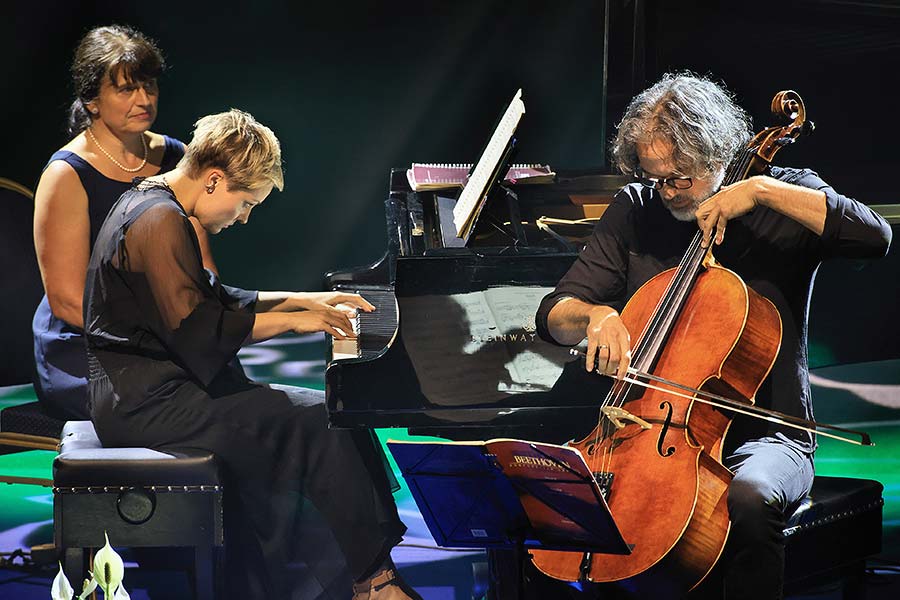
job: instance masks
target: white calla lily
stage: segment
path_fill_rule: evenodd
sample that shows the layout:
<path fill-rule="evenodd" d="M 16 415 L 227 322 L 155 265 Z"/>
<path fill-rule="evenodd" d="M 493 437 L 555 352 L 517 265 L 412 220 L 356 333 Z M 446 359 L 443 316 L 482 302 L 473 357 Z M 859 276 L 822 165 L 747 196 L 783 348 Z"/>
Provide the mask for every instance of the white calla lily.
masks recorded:
<path fill-rule="evenodd" d="M 113 595 L 113 600 L 130 600 L 130 596 L 125 589 L 121 584 L 117 589 L 114 596 Z"/>
<path fill-rule="evenodd" d="M 72 600 L 74 594 L 74 590 L 65 575 L 60 562 L 59 571 L 53 581 L 51 591 L 51 596 L 52 600 Z"/>
<path fill-rule="evenodd" d="M 106 541 L 105 545 L 96 554 L 93 561 L 93 577 L 104 593 L 105 597 L 112 598 L 113 591 L 119 587 L 124 577 L 124 564 L 122 559 L 111 547 L 106 533 L 104 533 Z"/>

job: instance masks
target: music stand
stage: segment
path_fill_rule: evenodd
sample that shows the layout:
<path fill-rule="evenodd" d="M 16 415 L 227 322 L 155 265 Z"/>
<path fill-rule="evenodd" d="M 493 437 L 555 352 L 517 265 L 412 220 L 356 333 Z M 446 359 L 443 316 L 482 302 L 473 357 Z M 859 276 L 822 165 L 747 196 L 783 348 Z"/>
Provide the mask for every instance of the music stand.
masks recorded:
<path fill-rule="evenodd" d="M 519 89 L 498 121 L 477 162 L 473 166 L 458 198 L 454 200 L 438 196 L 436 208 L 441 226 L 442 243 L 447 247 L 463 247 L 468 243 L 483 208 L 492 191 L 498 186 L 502 186 L 503 180 L 511 165 L 511 158 L 516 143 L 514 136 L 518 124 L 525 112 L 521 89 Z M 512 202 L 506 189 L 508 202 Z"/>
<path fill-rule="evenodd" d="M 566 447 L 527 441 L 502 439 L 485 442 L 450 442 L 438 441 L 418 442 L 389 440 L 386 444 L 392 453 L 430 531 L 439 546 L 459 548 L 512 549 L 516 557 L 518 596 L 522 595 L 524 567 L 527 549 L 559 550 L 616 554 L 629 554 L 631 550 L 622 538 L 592 473 L 577 450 Z"/>

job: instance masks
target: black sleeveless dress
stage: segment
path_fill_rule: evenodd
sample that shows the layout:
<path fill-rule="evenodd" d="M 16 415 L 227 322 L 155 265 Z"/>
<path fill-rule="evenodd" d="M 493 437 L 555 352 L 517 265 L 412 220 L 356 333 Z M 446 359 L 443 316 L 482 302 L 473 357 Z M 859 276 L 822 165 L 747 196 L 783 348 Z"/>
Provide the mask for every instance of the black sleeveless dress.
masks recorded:
<path fill-rule="evenodd" d="M 46 294 L 34 313 L 32 325 L 37 379 L 34 383 L 38 397 L 49 413 L 61 419 L 88 420 L 89 416 L 86 397 L 87 387 L 87 364 L 82 331 L 53 315 Z M 113 204 L 133 183 L 109 179 L 81 157 L 69 151 L 59 150 L 52 155 L 44 169 L 51 163 L 58 160 L 64 161 L 75 170 L 87 195 L 90 221 L 90 244 L 92 248 L 100 227 Z M 173 169 L 184 153 L 184 144 L 173 138 L 164 135 L 165 145 L 159 173 L 163 173 Z"/>

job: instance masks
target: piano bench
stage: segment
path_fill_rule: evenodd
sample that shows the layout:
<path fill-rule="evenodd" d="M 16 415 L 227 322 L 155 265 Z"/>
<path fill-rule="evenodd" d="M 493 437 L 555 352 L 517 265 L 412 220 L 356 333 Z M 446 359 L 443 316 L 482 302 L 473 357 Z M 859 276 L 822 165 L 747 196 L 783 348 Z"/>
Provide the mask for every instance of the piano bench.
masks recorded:
<path fill-rule="evenodd" d="M 873 480 L 839 477 L 816 476 L 810 494 L 788 520 L 786 530 L 785 595 L 805 593 L 828 587 L 840 587 L 843 600 L 865 598 L 865 569 L 866 559 L 881 552 L 882 530 L 883 484 Z"/>
<path fill-rule="evenodd" d="M 35 450 L 56 450 L 64 422 L 51 417 L 39 402 L 34 401 L 6 407 L 0 410 L 0 455 Z M 14 474 L 0 473 L 0 482 L 15 484 L 27 484 L 51 487 L 53 482 L 47 478 L 22 477 Z"/>
<path fill-rule="evenodd" d="M 19 434 L 25 436 L 51 438 L 58 442 L 64 422 L 48 414 L 39 401 L 32 401 L 8 407 L 0 410 L 0 433 Z"/>
<path fill-rule="evenodd" d="M 197 600 L 215 599 L 215 566 L 223 540 L 222 486 L 217 462 L 213 454 L 199 450 L 165 453 L 145 448 L 103 448 L 90 421 L 68 421 L 63 428 L 58 454 L 53 461 L 54 541 L 63 558 L 63 567 L 69 580 L 77 587 L 86 577 L 86 549 L 100 549 L 105 543 L 104 532 L 114 547 L 190 547 L 194 549 L 193 582 Z"/>

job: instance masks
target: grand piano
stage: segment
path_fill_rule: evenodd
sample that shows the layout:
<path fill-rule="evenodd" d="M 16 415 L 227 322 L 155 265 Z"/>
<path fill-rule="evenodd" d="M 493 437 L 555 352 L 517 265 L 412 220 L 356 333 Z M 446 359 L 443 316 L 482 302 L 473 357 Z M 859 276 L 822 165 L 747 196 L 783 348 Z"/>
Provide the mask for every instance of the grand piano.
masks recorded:
<path fill-rule="evenodd" d="M 389 195 L 385 203 L 389 245 L 383 258 L 371 265 L 326 274 L 326 289 L 359 292 L 377 307 L 377 311 L 358 315 L 358 340 L 351 345 L 329 339 L 325 382 L 327 410 L 332 427 L 408 427 L 411 432 L 460 439 L 507 437 L 563 442 L 594 427 L 598 406 L 610 384 L 603 378 L 587 375 L 567 350 L 542 341 L 535 333 L 534 314 L 541 299 L 565 273 L 591 228 L 586 224 L 538 227 L 548 216 L 571 221 L 599 216 L 625 178 L 601 172 L 559 172 L 553 183 L 510 186 L 511 195 L 492 196 L 467 247 L 445 247 L 442 242 L 439 205 L 452 191 L 412 191 L 403 168 L 391 171 Z M 820 267 L 811 306 L 810 329 L 811 367 L 900 358 L 900 327 L 895 319 L 884 320 L 900 297 L 900 255 L 896 240 L 887 258 L 875 261 L 832 261 Z M 897 205 L 875 206 L 897 229 L 900 218 Z"/>
<path fill-rule="evenodd" d="M 574 393 L 560 382 L 579 378 L 559 378 L 565 367 L 575 373 L 573 358 L 567 350 L 542 341 L 535 332 L 534 314 L 542 297 L 553 288 L 571 264 L 591 228 L 590 218 L 598 217 L 626 178 L 597 171 L 558 172 L 552 183 L 509 185 L 490 197 L 466 247 L 446 247 L 442 241 L 439 205 L 459 190 L 412 191 L 404 169 L 394 169 L 390 176 L 390 190 L 385 206 L 389 245 L 384 256 L 373 265 L 326 274 L 326 288 L 360 293 L 377 307 L 373 313 L 358 313 L 358 341 L 350 344 L 329 339 L 325 381 L 327 409 L 332 427 L 408 427 L 411 431 L 462 439 L 526 435 L 541 430 L 541 439 L 570 438 L 567 424 L 596 422 L 596 406 L 607 388 L 605 383 L 595 384 L 596 393 Z M 548 227 L 544 216 L 559 220 Z M 557 437 L 547 429 L 561 427 Z"/>

